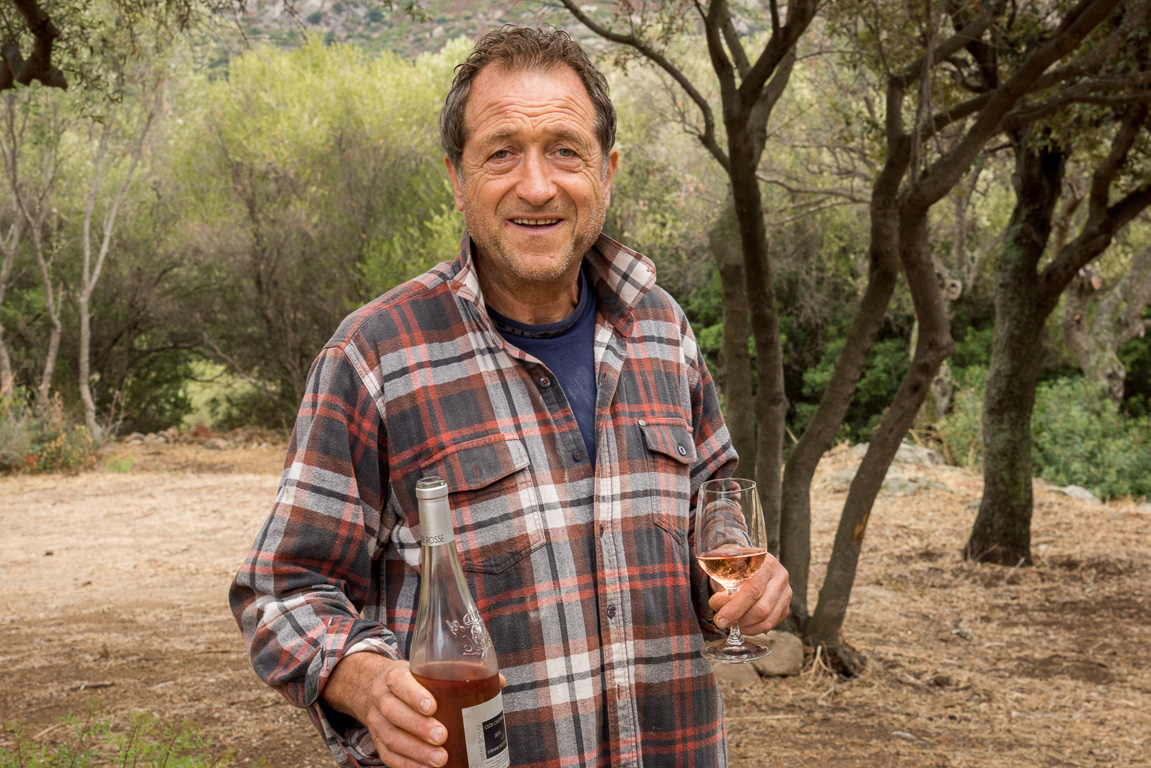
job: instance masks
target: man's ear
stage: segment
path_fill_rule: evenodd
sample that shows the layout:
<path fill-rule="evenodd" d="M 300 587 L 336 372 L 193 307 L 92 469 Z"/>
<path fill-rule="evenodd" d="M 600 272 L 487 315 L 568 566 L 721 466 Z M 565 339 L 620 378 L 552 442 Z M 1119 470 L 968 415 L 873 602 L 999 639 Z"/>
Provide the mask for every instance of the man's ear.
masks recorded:
<path fill-rule="evenodd" d="M 610 204 L 612 185 L 612 180 L 617 169 L 618 169 L 619 153 L 617 149 L 613 148 L 609 153 L 605 176 L 604 189 L 605 187 L 605 205 Z"/>
<path fill-rule="evenodd" d="M 464 199 L 463 180 L 456 167 L 446 155 L 444 161 L 447 172 L 453 188 L 454 198 L 458 210 L 464 211 Z"/>

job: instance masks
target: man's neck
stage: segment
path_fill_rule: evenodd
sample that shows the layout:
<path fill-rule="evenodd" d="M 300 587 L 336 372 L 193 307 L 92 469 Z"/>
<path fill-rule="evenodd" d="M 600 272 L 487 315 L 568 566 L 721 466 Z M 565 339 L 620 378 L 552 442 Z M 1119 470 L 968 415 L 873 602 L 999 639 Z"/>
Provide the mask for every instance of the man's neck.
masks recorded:
<path fill-rule="evenodd" d="M 568 317 L 579 303 L 580 295 L 579 263 L 570 275 L 565 274 L 562 281 L 544 284 L 521 281 L 515 287 L 487 278 L 478 258 L 475 265 L 485 303 L 507 318 L 526 325 L 541 325 L 560 321 Z"/>

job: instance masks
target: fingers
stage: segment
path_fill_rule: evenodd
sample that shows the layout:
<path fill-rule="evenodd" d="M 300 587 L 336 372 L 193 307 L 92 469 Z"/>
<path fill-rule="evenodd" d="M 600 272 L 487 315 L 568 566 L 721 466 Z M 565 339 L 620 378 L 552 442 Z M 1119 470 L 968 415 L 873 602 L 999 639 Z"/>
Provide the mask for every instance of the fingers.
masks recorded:
<path fill-rule="evenodd" d="M 370 691 L 371 706 L 364 723 L 369 728 L 381 759 L 384 763 L 395 768 L 419 768 L 423 766 L 442 766 L 447 760 L 446 752 L 441 746 L 446 739 L 446 729 L 432 717 L 437 707 L 433 696 L 411 676 L 406 662 L 394 662 L 373 680 Z"/>
<path fill-rule="evenodd" d="M 786 569 L 770 554 L 766 563 L 731 596 L 722 591 L 712 595 L 709 604 L 716 612 L 714 620 L 717 626 L 724 630 L 733 623 L 738 623 L 742 631 L 749 634 L 756 634 L 768 631 L 779 624 L 789 613 L 792 594 Z"/>

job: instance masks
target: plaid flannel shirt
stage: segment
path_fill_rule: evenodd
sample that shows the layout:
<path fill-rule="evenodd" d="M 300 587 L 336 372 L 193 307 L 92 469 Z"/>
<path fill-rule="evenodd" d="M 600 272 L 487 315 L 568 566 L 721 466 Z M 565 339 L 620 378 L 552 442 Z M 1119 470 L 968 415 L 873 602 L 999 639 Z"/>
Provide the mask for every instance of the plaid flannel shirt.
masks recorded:
<path fill-rule="evenodd" d="M 595 341 L 597 467 L 593 476 L 572 411 L 545 366 L 503 340 L 487 315 L 465 235 L 459 256 L 392 290 L 349 316 L 319 355 L 310 373 L 274 507 L 231 587 L 230 602 L 259 676 L 309 713 L 341 766 L 381 765 L 366 727 L 322 704 L 319 696 L 335 664 L 347 653 L 369 651 L 404 659 L 410 644 L 419 592 L 419 531 L 415 483 L 434 473 L 448 481 L 461 562 L 508 682 L 503 694 L 512 765 L 549 767 L 726 766 L 722 702 L 709 664 L 699 653 L 711 634 L 708 582 L 691 557 L 692 501 L 702 481 L 733 472 L 736 459 L 709 374 L 683 311 L 655 282 L 654 266 L 647 258 L 602 235 L 588 254 L 599 303 Z"/>

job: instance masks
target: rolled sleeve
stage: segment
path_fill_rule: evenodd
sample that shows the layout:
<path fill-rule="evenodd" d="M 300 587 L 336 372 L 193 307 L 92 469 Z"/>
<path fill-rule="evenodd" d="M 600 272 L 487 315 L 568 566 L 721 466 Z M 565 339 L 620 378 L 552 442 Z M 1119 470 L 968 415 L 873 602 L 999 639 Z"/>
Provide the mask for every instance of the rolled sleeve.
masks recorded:
<path fill-rule="evenodd" d="M 327 347 L 313 365 L 273 508 L 230 588 L 229 601 L 248 648 L 250 660 L 258 676 L 296 705 L 307 708 L 341 765 L 379 765 L 366 730 L 355 721 L 325 708 L 319 698 L 335 665 L 349 652 L 371 651 L 399 659 L 394 634 L 382 623 L 362 618 L 363 606 L 381 586 L 373 583 L 374 558 L 395 523 L 381 517 L 386 466 L 382 466 L 385 441 L 376 404 L 342 347 Z"/>

